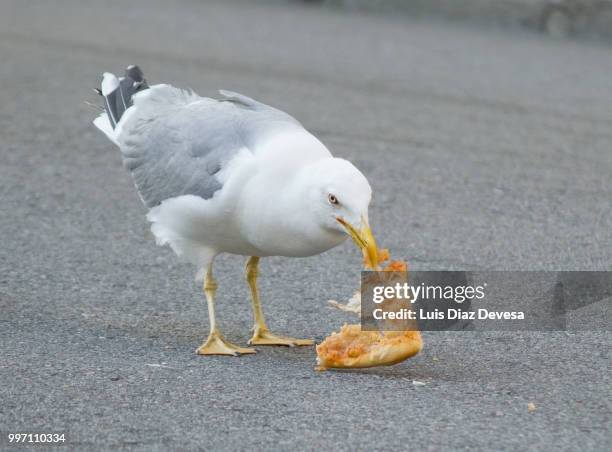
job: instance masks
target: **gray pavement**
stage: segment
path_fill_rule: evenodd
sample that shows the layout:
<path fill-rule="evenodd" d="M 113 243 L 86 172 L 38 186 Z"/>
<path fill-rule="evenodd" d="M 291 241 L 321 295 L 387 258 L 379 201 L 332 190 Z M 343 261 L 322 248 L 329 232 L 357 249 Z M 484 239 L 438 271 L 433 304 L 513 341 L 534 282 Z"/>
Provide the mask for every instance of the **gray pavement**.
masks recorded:
<path fill-rule="evenodd" d="M 373 12 L 379 14 L 404 14 L 416 17 L 442 18 L 457 21 L 477 23 L 493 27 L 518 28 L 544 33 L 557 38 L 602 39 L 612 43 L 612 0 L 437 0 L 319 0 L 332 7 Z"/>
<path fill-rule="evenodd" d="M 103 70 L 120 71 L 127 63 L 140 63 L 151 82 L 168 81 L 212 96 L 219 87 L 241 92 L 289 111 L 339 155 L 351 159 L 369 177 L 375 192 L 370 218 L 381 243 L 419 269 L 553 269 L 610 270 L 612 266 L 612 77 L 612 50 L 600 44 L 553 41 L 539 36 L 340 12 L 288 2 L 160 1 L 61 2 L 5 0 L 0 7 L 0 431 L 66 431 L 71 450 L 365 450 L 369 449 L 604 450 L 611 440 L 610 332 L 506 333 L 424 333 L 425 347 L 421 355 L 397 366 L 358 372 L 314 372 L 313 349 L 262 348 L 258 354 L 239 358 L 202 358 L 193 353 L 208 332 L 205 308 L 191 268 L 154 244 L 138 199 L 116 149 L 90 124 L 95 112 L 82 102 L 95 99 L 91 92 Z M 359 253 L 348 243 L 323 255 L 301 260 L 273 258 L 263 261 L 261 287 L 269 323 L 280 332 L 321 339 L 349 318 L 328 309 L 325 299 L 347 297 L 358 284 Z M 242 257 L 224 256 L 218 262 L 220 324 L 228 338 L 246 342 L 251 321 Z M 0 449 L 10 449 L 3 437 Z"/>

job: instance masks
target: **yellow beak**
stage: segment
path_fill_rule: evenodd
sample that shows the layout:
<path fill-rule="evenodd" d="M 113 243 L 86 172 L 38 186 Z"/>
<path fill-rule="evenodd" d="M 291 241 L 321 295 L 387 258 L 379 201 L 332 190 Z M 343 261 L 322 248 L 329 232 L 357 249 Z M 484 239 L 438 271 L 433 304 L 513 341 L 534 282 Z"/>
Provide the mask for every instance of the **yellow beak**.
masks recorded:
<path fill-rule="evenodd" d="M 362 225 L 360 230 L 357 229 L 341 217 L 337 217 L 336 219 L 347 231 L 347 232 L 361 250 L 366 260 L 370 262 L 372 266 L 372 269 L 376 270 L 378 266 L 378 250 L 377 245 L 370 227 L 364 217 L 361 218 L 361 223 Z"/>

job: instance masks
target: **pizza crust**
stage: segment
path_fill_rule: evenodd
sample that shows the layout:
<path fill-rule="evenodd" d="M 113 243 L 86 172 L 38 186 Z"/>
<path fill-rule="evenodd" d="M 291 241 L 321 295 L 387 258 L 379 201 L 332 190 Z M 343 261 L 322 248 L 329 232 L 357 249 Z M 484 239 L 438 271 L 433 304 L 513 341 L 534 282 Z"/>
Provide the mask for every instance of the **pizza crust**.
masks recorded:
<path fill-rule="evenodd" d="M 419 353 L 422 347 L 422 339 L 419 331 L 388 331 L 384 332 L 370 331 L 362 331 L 359 324 L 349 325 L 345 324 L 339 333 L 333 333 L 316 347 L 318 368 L 322 370 L 330 368 L 364 368 L 397 364 Z"/>

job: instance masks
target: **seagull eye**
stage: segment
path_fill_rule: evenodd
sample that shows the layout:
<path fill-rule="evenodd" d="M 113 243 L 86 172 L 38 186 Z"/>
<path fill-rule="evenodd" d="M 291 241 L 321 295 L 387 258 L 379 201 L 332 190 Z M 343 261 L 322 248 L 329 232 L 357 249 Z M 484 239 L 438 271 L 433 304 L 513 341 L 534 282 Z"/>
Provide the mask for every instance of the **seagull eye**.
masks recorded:
<path fill-rule="evenodd" d="M 336 196 L 332 194 L 330 194 L 328 195 L 328 199 L 330 203 L 330 204 L 335 205 L 339 205 L 339 202 Z"/>

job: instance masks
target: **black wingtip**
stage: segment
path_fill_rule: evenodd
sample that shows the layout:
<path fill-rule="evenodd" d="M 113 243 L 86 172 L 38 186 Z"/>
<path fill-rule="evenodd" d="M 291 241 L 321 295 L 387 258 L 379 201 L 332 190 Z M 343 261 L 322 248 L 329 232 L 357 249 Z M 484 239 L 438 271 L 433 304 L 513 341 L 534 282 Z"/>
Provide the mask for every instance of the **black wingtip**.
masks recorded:
<path fill-rule="evenodd" d="M 144 80 L 144 75 L 142 71 L 139 66 L 135 65 L 131 65 L 126 68 L 125 72 L 125 76 L 130 78 L 136 82 L 143 82 Z"/>

